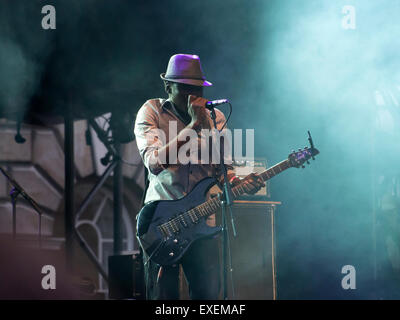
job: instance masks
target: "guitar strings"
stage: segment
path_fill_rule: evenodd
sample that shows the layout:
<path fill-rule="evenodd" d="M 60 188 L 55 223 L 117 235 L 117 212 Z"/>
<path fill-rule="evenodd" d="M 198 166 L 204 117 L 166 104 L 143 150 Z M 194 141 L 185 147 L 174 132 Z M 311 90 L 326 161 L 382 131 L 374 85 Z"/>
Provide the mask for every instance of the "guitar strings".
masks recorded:
<path fill-rule="evenodd" d="M 211 209 L 212 211 L 217 210 L 220 206 L 221 202 L 215 201 L 221 198 L 220 197 L 221 193 L 219 193 L 217 197 L 209 200 L 191 209 L 164 223 L 159 226 L 160 230 L 164 232 L 167 236 L 171 233 L 169 228 L 172 228 L 172 233 L 175 233 L 175 229 L 179 231 L 178 223 L 181 223 L 180 219 L 185 222 L 184 218 L 189 216 L 191 220 L 194 224 L 196 222 L 193 217 L 192 214 L 199 220 L 201 217 L 205 217 L 213 213 L 208 212 L 208 209 Z M 259 174 L 264 180 L 268 180 L 276 175 L 275 168 L 279 169 L 278 173 L 283 171 L 292 166 L 289 159 L 288 159 L 281 162 Z M 240 193 L 240 192 L 245 193 L 245 191 L 243 188 L 243 183 L 241 183 L 233 188 L 232 187 L 232 192 L 236 198 Z M 309 159 L 312 155 L 308 150 L 304 150 L 307 152 L 304 162 Z M 213 204 L 217 207 L 215 208 L 210 206 Z M 198 211 L 200 214 L 200 218 L 197 214 Z M 282 170 L 281 165 L 284 165 L 283 169 Z M 206 212 L 203 215 L 203 209 Z M 239 193 L 235 194 L 237 190 Z M 272 173 L 272 176 L 269 174 Z"/>
<path fill-rule="evenodd" d="M 203 217 L 213 214 L 207 211 L 210 209 L 213 211 L 219 209 L 221 203 L 219 201 L 221 193 L 219 193 L 217 197 L 211 199 L 191 209 L 164 223 L 159 226 L 162 228 L 167 228 L 167 232 L 169 233 L 171 227 L 173 234 L 175 229 L 179 231 L 178 223 L 180 223 L 180 217 L 184 217 L 189 218 L 193 223 L 195 222 L 192 216 L 193 213 L 198 220 Z M 241 190 L 242 193 L 246 192 L 243 188 L 243 183 L 242 183 L 232 188 L 232 192 L 235 197 L 239 195 Z M 206 213 L 204 216 L 202 213 L 204 210 Z M 200 218 L 197 214 L 198 211 L 200 214 Z M 215 205 L 215 208 L 213 207 L 210 206 Z M 236 191 L 240 192 L 236 194 Z"/>

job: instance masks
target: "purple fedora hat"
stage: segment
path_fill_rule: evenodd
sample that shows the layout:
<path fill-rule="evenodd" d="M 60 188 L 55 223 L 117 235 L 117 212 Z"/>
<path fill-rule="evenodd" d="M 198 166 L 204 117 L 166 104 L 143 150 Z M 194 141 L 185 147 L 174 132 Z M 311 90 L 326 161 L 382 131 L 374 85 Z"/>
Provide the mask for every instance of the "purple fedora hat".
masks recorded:
<path fill-rule="evenodd" d="M 170 59 L 168 64 L 166 73 L 160 74 L 161 79 L 173 82 L 175 82 L 198 86 L 212 86 L 211 82 L 205 80 L 205 77 L 201 67 L 200 59 L 197 55 L 181 54 L 174 54 Z"/>

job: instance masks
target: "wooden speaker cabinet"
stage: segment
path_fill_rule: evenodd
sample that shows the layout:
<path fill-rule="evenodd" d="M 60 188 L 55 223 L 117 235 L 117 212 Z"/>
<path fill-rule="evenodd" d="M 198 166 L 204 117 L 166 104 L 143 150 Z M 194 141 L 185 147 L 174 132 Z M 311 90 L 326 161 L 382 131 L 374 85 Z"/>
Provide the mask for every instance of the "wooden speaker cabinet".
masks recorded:
<path fill-rule="evenodd" d="M 228 299 L 247 300 L 273 300 L 277 299 L 276 281 L 276 272 L 275 229 L 274 227 L 276 206 L 281 202 L 267 201 L 258 201 L 236 200 L 232 208 L 235 219 L 237 237 L 233 237 L 229 213 L 227 219 L 231 247 L 233 274 L 233 283 L 235 295 L 233 295 L 229 272 L 227 273 L 228 295 Z M 181 269 L 181 278 L 180 283 L 181 295 L 181 299 L 189 299 L 186 283 Z M 220 299 L 223 299 L 223 275 L 221 269 L 221 288 Z M 222 253 L 220 259 L 222 267 Z M 220 250 L 222 243 L 222 235 L 221 237 Z"/>

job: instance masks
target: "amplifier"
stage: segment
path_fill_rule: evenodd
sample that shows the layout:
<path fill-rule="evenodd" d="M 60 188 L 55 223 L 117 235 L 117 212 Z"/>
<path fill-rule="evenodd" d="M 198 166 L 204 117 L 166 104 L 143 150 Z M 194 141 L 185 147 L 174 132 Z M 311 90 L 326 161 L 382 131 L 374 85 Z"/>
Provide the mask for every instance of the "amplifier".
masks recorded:
<path fill-rule="evenodd" d="M 235 200 L 232 208 L 236 223 L 237 237 L 233 237 L 231 230 L 228 227 L 231 252 L 233 288 L 231 284 L 229 272 L 228 273 L 227 293 L 229 300 L 277 300 L 276 258 L 275 214 L 277 206 L 282 202 L 270 201 L 255 201 Z M 183 300 L 189 299 L 189 291 L 182 268 L 180 266 L 180 298 Z M 222 265 L 222 237 L 220 237 L 220 262 Z M 221 289 L 219 299 L 223 299 L 223 287 L 221 282 Z M 220 224 L 220 222 L 217 215 L 217 224 Z M 221 281 L 223 275 L 221 266 Z"/>
<path fill-rule="evenodd" d="M 260 173 L 267 170 L 267 160 L 264 158 L 259 158 L 249 159 L 243 158 L 241 159 L 235 159 L 232 164 L 234 172 L 238 177 L 243 178 L 252 173 Z M 265 200 L 270 197 L 270 186 L 269 181 L 266 181 L 266 186 L 260 189 L 256 194 L 252 195 L 243 195 L 238 198 L 240 200 Z"/>
<path fill-rule="evenodd" d="M 109 299 L 129 299 L 144 300 L 145 296 L 144 279 L 142 263 L 142 258 L 140 254 L 127 254 L 123 255 L 114 255 L 108 257 L 108 261 L 109 281 L 108 285 L 109 289 Z"/>

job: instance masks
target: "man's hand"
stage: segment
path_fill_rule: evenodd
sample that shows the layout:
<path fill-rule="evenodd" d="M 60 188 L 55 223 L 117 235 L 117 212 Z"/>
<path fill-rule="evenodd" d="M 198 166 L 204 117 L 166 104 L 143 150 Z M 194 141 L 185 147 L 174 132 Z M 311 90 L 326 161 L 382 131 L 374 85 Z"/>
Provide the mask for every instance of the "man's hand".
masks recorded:
<path fill-rule="evenodd" d="M 210 118 L 205 107 L 205 105 L 208 100 L 204 98 L 191 95 L 189 95 L 188 98 L 188 113 L 191 117 L 192 118 L 191 123 L 192 128 L 197 131 L 203 129 L 211 129 L 211 125 Z"/>
<path fill-rule="evenodd" d="M 235 179 L 232 184 L 235 185 L 241 183 L 246 193 L 250 194 L 254 194 L 258 192 L 261 188 L 265 186 L 265 183 L 260 176 L 254 173 L 251 173 L 242 180 L 236 179 L 238 180 Z"/>

